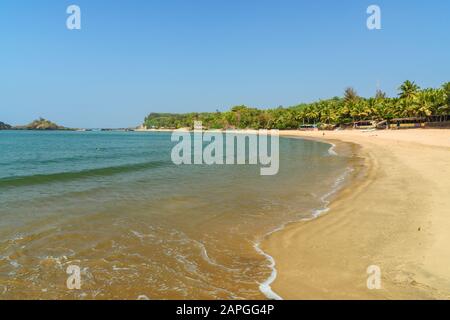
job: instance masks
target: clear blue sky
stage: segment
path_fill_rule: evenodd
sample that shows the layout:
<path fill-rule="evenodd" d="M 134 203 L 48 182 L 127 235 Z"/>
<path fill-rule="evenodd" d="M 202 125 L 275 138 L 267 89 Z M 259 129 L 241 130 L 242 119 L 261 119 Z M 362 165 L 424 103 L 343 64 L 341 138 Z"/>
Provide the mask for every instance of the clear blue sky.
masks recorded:
<path fill-rule="evenodd" d="M 363 96 L 374 95 L 377 84 L 390 95 L 395 95 L 398 85 L 408 78 L 424 87 L 437 86 L 450 79 L 450 1 L 438 0 L 418 1 L 396 0 L 311 0 L 307 1 L 245 0 L 71 0 L 0 0 L 0 121 L 15 124 L 25 124 L 40 116 L 70 127 L 121 127 L 138 125 L 149 112 L 177 112 L 225 110 L 233 105 L 242 104 L 258 107 L 286 106 L 342 94 L 345 87 L 352 86 Z M 66 7 L 71 4 L 80 5 L 82 12 L 82 31 L 66 30 Z M 382 31 L 369 31 L 366 27 L 366 9 L 371 4 L 380 5 L 382 12 Z"/>

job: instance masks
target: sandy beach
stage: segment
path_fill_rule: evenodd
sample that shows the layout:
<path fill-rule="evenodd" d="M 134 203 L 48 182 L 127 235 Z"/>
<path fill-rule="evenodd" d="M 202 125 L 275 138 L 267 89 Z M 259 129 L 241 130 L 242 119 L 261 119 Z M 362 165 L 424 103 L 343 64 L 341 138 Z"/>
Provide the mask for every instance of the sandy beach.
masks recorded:
<path fill-rule="evenodd" d="M 353 143 L 358 145 L 358 155 L 363 157 L 365 165 L 359 177 L 345 187 L 332 202 L 327 213 L 313 220 L 294 223 L 268 237 L 262 244 L 261 248 L 275 259 L 278 275 L 271 288 L 284 299 L 450 299 L 450 130 L 415 129 L 415 130 L 364 132 L 356 131 L 314 132 L 283 131 L 282 135 L 294 136 L 325 140 L 336 143 L 339 153 L 339 143 Z M 367 267 L 375 265 L 381 269 L 381 290 L 371 290 L 367 289 Z"/>

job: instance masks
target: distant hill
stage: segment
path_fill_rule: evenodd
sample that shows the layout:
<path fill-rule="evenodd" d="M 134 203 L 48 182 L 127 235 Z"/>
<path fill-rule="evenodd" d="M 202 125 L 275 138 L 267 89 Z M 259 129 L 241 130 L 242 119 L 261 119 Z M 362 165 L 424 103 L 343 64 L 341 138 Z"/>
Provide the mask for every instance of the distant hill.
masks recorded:
<path fill-rule="evenodd" d="M 0 130 L 8 130 L 12 128 L 11 126 L 5 123 L 1 122 L 0 123 Z"/>
<path fill-rule="evenodd" d="M 70 129 L 57 125 L 57 124 L 43 118 L 38 118 L 40 119 L 36 120 L 25 126 L 19 126 L 15 127 L 15 129 L 24 130 L 70 130 Z"/>

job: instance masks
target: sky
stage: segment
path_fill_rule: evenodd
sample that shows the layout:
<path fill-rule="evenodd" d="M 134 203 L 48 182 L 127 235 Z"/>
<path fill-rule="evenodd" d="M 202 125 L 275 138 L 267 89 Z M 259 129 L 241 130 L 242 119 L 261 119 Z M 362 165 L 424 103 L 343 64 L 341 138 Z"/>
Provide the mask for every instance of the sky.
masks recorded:
<path fill-rule="evenodd" d="M 406 79 L 415 80 L 421 87 L 437 87 L 450 79 L 450 1 L 436 0 L 341 0 L 121 0 L 0 0 L 0 121 L 15 125 L 26 124 L 41 116 L 68 127 L 86 128 L 138 126 L 150 112 L 179 112 L 224 111 L 237 104 L 263 108 L 292 105 L 341 95 L 346 87 L 353 86 L 361 96 L 373 96 L 378 86 L 390 96 L 396 96 L 399 85 Z M 369 30 L 366 25 L 368 5 L 377 4 L 381 10 L 382 30 Z M 70 30 L 66 28 L 67 7 L 74 4 L 81 8 L 81 30 Z"/>

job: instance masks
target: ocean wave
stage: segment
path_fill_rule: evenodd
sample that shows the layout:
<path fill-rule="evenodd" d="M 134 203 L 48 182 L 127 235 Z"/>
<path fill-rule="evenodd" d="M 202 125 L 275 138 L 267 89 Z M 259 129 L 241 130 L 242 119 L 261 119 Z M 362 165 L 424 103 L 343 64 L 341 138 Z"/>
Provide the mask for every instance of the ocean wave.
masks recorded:
<path fill-rule="evenodd" d="M 86 153 L 82 155 L 78 154 L 70 156 L 63 157 L 59 157 L 44 159 L 11 159 L 10 161 L 6 161 L 0 162 L 0 166 L 7 165 L 30 165 L 30 164 L 38 166 L 43 165 L 66 164 L 69 162 L 73 162 L 76 163 L 84 161 L 94 161 L 107 160 L 113 157 L 118 156 L 123 159 L 129 159 L 131 158 L 151 156 L 153 152 L 141 152 L 131 151 L 129 152 L 123 152 L 119 154 L 103 153 L 94 154 Z M 107 149 L 105 148 L 99 148 L 92 151 L 93 152 L 100 152 Z"/>
<path fill-rule="evenodd" d="M 165 161 L 153 161 L 149 162 L 139 163 L 107 167 L 95 168 L 83 170 L 46 174 L 40 174 L 25 176 L 12 177 L 0 179 L 0 188 L 5 187 L 19 187 L 24 186 L 45 184 L 57 182 L 63 182 L 94 177 L 102 177 L 131 172 L 152 169 L 167 166 L 172 163 Z"/>

